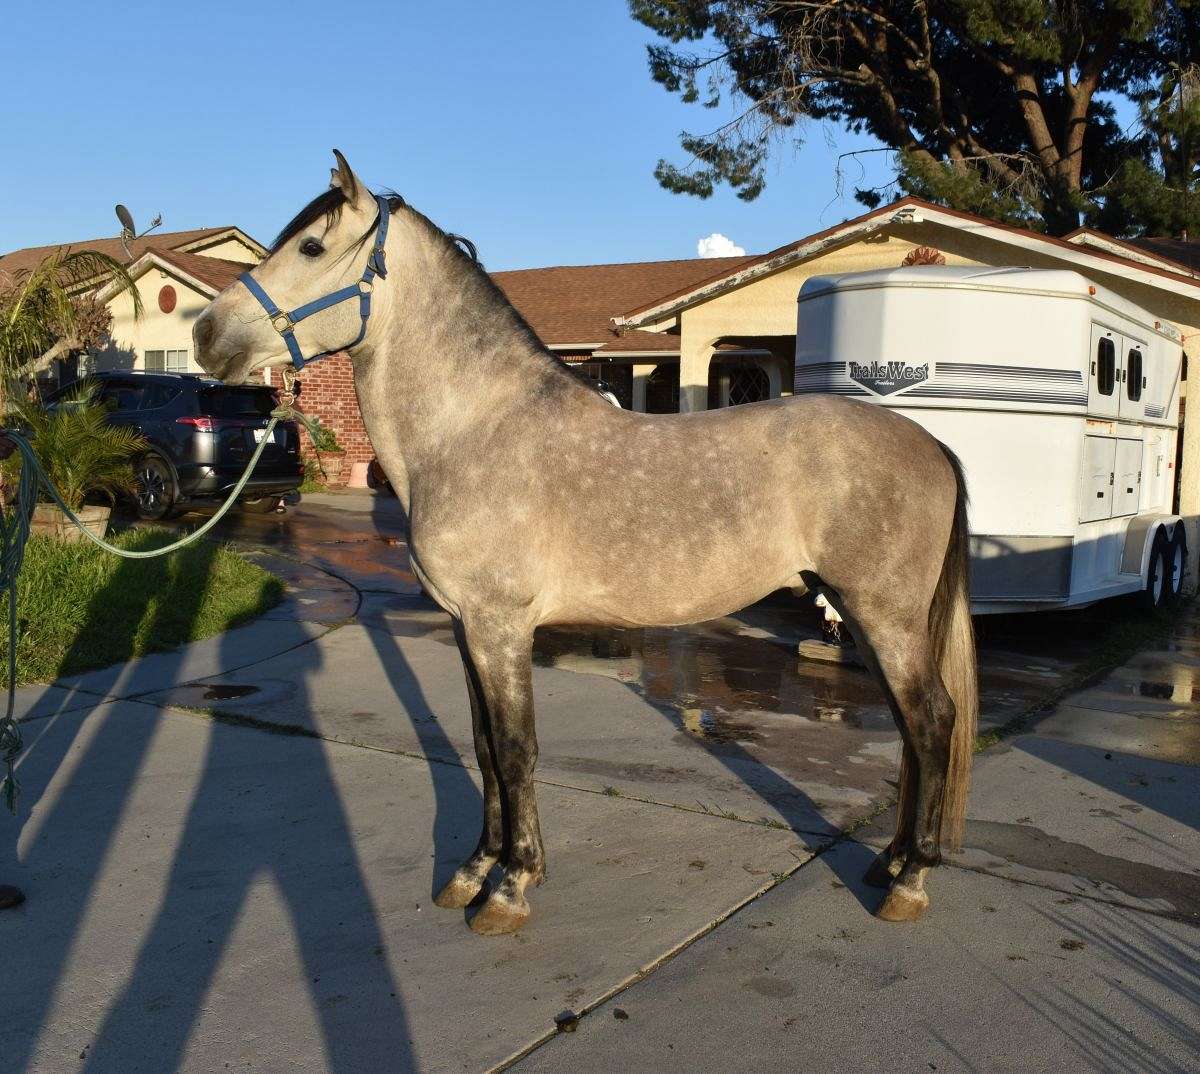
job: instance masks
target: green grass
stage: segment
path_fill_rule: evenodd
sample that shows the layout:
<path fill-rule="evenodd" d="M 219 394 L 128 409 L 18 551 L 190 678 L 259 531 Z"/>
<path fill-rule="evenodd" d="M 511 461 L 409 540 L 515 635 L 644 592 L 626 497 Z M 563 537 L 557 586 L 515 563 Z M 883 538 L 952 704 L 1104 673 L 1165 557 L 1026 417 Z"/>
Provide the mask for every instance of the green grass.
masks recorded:
<path fill-rule="evenodd" d="M 259 615 L 279 601 L 284 588 L 277 578 L 217 544 L 201 541 L 162 558 L 125 561 L 88 543 L 68 543 L 37 535 L 29 540 L 18 582 L 18 684 L 48 681 L 60 676 L 100 667 L 216 634 Z M 136 530 L 109 539 L 120 547 L 143 550 L 166 545 L 179 536 L 163 530 Z M 0 598 L 0 682 L 7 686 L 7 595 Z"/>

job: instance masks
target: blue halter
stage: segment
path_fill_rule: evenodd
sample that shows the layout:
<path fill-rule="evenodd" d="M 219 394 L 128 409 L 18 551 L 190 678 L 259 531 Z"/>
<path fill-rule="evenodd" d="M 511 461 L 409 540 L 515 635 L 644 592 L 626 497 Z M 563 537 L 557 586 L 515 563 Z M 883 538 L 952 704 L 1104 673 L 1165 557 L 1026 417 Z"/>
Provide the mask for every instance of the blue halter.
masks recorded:
<path fill-rule="evenodd" d="M 379 214 L 374 243 L 363 274 L 358 282 L 314 300 L 288 312 L 279 309 L 267 293 L 248 271 L 237 277 L 264 308 L 273 326 L 283 339 L 291 356 L 292 364 L 298 372 L 307 364 L 336 352 L 327 351 L 305 358 L 294 335 L 295 324 L 332 306 L 357 297 L 360 304 L 361 327 L 357 337 L 350 343 L 336 350 L 346 350 L 357 345 L 364 338 L 370 314 L 374 277 L 386 278 L 385 245 L 388 229 L 390 209 L 386 198 L 376 196 Z"/>

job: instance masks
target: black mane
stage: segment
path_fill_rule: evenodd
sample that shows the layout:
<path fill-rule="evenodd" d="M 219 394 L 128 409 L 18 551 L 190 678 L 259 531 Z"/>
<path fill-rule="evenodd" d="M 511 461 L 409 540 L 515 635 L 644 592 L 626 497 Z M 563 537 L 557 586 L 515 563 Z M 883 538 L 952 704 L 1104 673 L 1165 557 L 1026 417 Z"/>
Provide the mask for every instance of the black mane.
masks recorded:
<path fill-rule="evenodd" d="M 269 249 L 269 254 L 274 254 L 288 241 L 319 220 L 328 220 L 332 223 L 337 223 L 346 202 L 345 193 L 338 187 L 330 187 L 319 194 L 301 209 L 296 214 L 284 227 L 275 239 Z M 456 244 L 478 265 L 479 261 L 476 245 L 470 240 L 454 233 L 442 232 Z M 393 213 L 406 204 L 401 196 L 390 191 L 380 195 L 386 198 L 389 212 Z"/>
<path fill-rule="evenodd" d="M 334 222 L 339 219 L 346 201 L 345 195 L 341 189 L 336 187 L 329 187 L 314 198 L 297 213 L 284 227 L 269 248 L 269 254 L 274 254 L 289 240 L 318 220 L 327 218 Z"/>

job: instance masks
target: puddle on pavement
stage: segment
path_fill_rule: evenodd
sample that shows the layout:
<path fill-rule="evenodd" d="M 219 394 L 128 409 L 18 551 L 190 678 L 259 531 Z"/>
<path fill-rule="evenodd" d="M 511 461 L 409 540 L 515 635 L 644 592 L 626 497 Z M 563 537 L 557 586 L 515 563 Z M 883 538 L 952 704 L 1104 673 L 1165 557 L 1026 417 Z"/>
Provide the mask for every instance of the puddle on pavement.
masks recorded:
<path fill-rule="evenodd" d="M 204 700 L 231 700 L 246 697 L 259 692 L 260 687 L 249 685 L 223 684 L 214 684 L 204 689 L 202 696 Z"/>
<path fill-rule="evenodd" d="M 815 635 L 820 620 L 804 602 L 775 597 L 730 619 L 679 629 L 539 630 L 534 651 L 535 664 L 618 679 L 673 716 L 688 735 L 712 742 L 752 742 L 761 736 L 766 714 L 862 731 L 894 731 L 891 715 L 877 687 L 864 671 L 798 659 L 795 645 L 801 636 Z M 424 603 L 408 562 L 403 525 L 394 505 L 376 504 L 373 513 L 305 507 L 303 503 L 280 517 L 231 513 L 217 531 L 222 538 L 246 547 L 285 552 L 345 577 L 363 590 L 385 590 L 397 596 L 391 606 L 364 607 L 363 623 L 399 636 L 422 637 L 454 645 L 445 617 Z M 1060 681 L 1092 646 L 1091 612 L 993 617 L 978 620 L 984 710 L 1001 720 L 1025 708 Z M 1172 676 L 1156 672 L 1147 678 L 1147 696 L 1160 697 L 1158 681 Z M 1170 686 L 1176 699 L 1183 688 L 1177 683 Z"/>
<path fill-rule="evenodd" d="M 534 661 L 539 666 L 602 675 L 626 683 L 652 703 L 673 709 L 683 730 L 695 737 L 716 742 L 750 742 L 762 738 L 762 728 L 747 717 L 767 713 L 793 716 L 814 722 L 863 730 L 892 730 L 892 719 L 878 690 L 865 672 L 799 660 L 794 649 L 795 614 L 791 615 L 793 633 L 772 640 L 738 634 L 747 625 L 732 618 L 685 629 L 540 629 L 535 640 Z"/>

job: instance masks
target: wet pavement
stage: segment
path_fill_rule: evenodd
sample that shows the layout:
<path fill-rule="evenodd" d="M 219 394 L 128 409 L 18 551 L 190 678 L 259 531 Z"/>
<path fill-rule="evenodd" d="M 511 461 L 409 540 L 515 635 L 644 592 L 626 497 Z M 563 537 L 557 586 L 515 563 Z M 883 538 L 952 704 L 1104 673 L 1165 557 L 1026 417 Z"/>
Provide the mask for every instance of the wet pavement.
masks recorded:
<path fill-rule="evenodd" d="M 535 641 L 535 705 L 538 716 L 540 782 L 792 829 L 810 850 L 878 810 L 894 791 L 899 742 L 887 705 L 865 669 L 798 658 L 798 643 L 820 637 L 820 614 L 809 601 L 781 593 L 734 616 L 680 629 L 541 629 Z M 317 648 L 303 646 L 227 672 L 147 689 L 142 696 L 155 702 L 318 735 L 328 740 L 476 765 L 464 686 L 449 618 L 424 596 L 407 563 L 403 515 L 394 499 L 364 492 L 316 495 L 279 516 L 230 515 L 218 535 L 285 580 L 288 597 L 269 616 L 326 629 Z M 1077 616 L 1077 630 L 1064 629 L 1064 618 L 1006 617 L 983 625 L 980 652 L 983 727 L 1000 727 L 1041 705 L 1073 681 L 1095 638 L 1094 616 Z M 352 705 L 347 703 L 345 680 L 355 681 Z"/>
<path fill-rule="evenodd" d="M 873 682 L 862 668 L 797 659 L 799 641 L 821 638 L 820 614 L 809 601 L 780 594 L 737 615 L 690 627 L 659 629 L 541 629 L 535 641 L 535 665 L 606 677 L 623 683 L 653 705 L 673 711 L 687 733 L 711 742 L 737 742 L 751 747 L 765 737 L 763 722 L 772 716 L 819 725 L 834 735 L 840 729 L 890 733 L 893 720 Z M 424 597 L 407 563 L 403 514 L 394 498 L 361 491 L 310 496 L 281 516 L 230 515 L 216 535 L 247 552 L 290 584 L 288 602 L 273 614 L 290 617 L 295 600 L 306 600 L 308 614 L 331 624 L 356 618 L 365 625 L 405 637 L 419 637 L 454 645 L 448 618 Z M 1095 638 L 1113 618 L 1105 609 L 1047 615 L 990 617 L 979 624 L 983 727 L 1000 727 L 1060 691 L 1094 653 Z M 329 588 L 340 581 L 370 599 L 354 610 L 351 592 Z M 194 525 L 200 516 L 188 515 L 176 525 Z"/>
<path fill-rule="evenodd" d="M 1044 707 L 1027 729 L 978 756 L 964 850 L 931 878 L 933 909 L 917 926 L 888 925 L 871 916 L 881 894 L 861 884 L 862 870 L 889 833 L 898 739 L 876 691 L 861 669 L 797 660 L 796 642 L 816 635 L 816 614 L 792 598 L 774 598 L 739 615 L 684 630 L 545 631 L 538 637 L 534 683 L 541 746 L 537 779 L 552 882 L 532 893 L 533 919 L 519 936 L 482 940 L 429 899 L 475 842 L 481 806 L 465 687 L 445 616 L 422 596 L 404 558 L 403 523 L 393 501 L 352 495 L 316 497 L 282 516 L 231 519 L 221 536 L 286 580 L 287 596 L 269 615 L 214 639 L 18 692 L 28 746 L 19 771 L 26 803 L 15 841 L 0 843 L 0 876 L 24 885 L 30 902 L 0 917 L 7 972 L 0 976 L 0 1053 L 14 1072 L 224 1070 L 304 1072 L 538 1070 L 770 1071 L 811 1069 L 1030 1070 L 1194 1070 L 1200 1014 L 1200 701 L 1200 620 L 1190 611 L 1167 639 L 1084 681 L 1122 609 L 986 621 L 980 626 L 984 724 L 995 726 Z"/>

